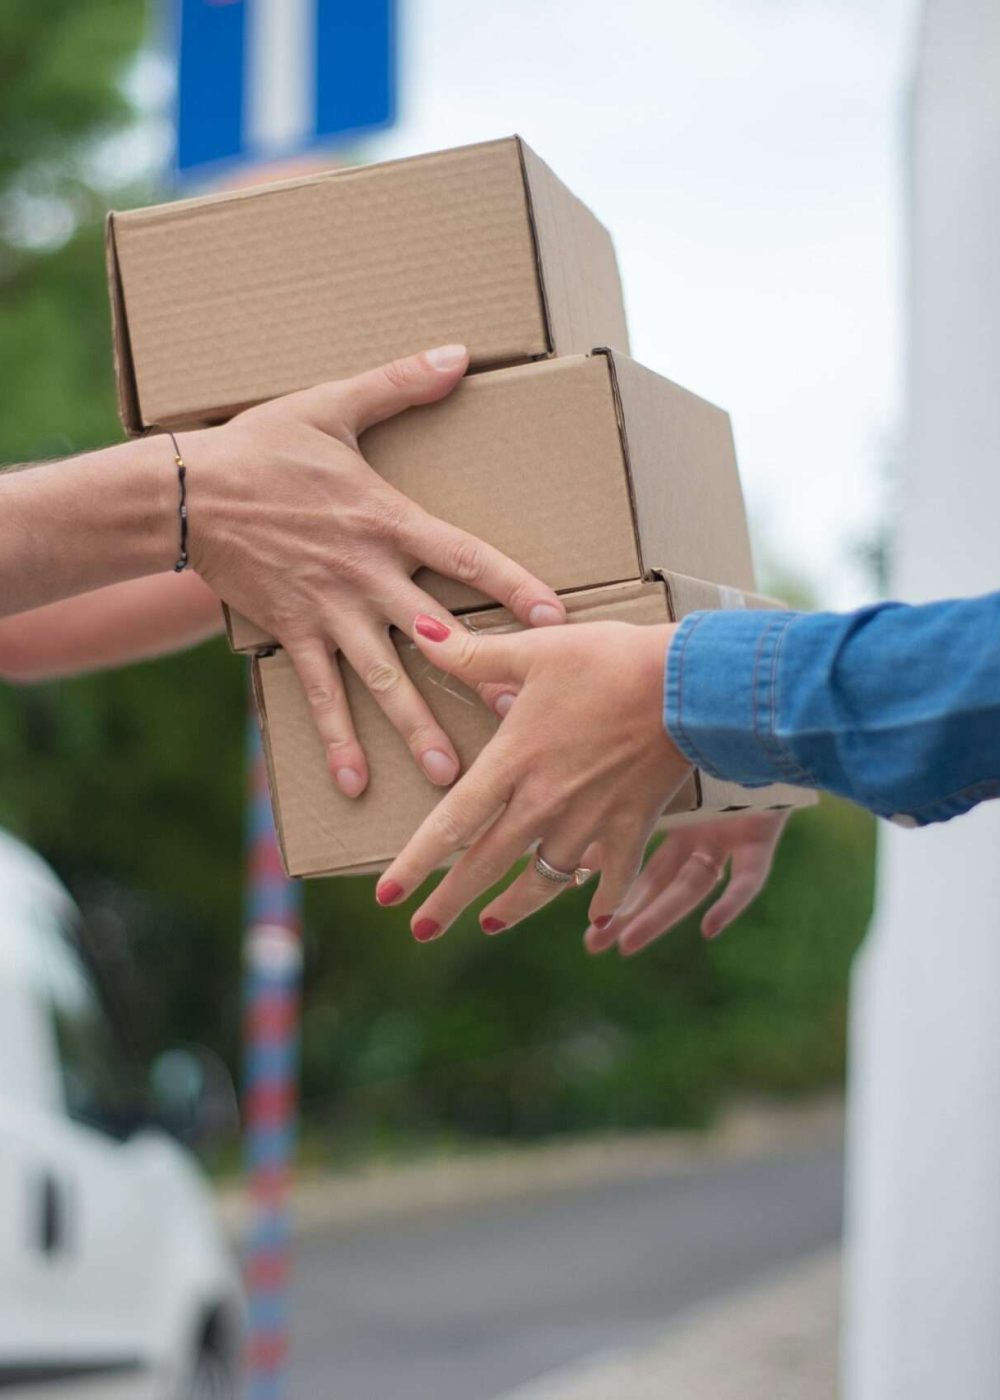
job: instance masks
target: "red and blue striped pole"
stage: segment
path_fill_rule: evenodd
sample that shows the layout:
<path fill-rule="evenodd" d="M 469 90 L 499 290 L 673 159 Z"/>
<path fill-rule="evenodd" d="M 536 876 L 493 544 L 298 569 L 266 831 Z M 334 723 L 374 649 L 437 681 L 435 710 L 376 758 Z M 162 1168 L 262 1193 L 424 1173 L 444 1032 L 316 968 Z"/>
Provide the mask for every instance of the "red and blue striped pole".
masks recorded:
<path fill-rule="evenodd" d="M 247 1400 L 283 1400 L 287 1392 L 289 1354 L 291 1249 L 291 1192 L 297 1136 L 300 996 L 301 986 L 301 889 L 284 876 L 269 802 L 265 766 L 255 717 L 251 715 L 248 737 L 249 796 L 247 830 L 243 1110 L 245 1167 L 250 1205 L 250 1225 L 245 1247 L 245 1279 L 248 1299 Z"/>

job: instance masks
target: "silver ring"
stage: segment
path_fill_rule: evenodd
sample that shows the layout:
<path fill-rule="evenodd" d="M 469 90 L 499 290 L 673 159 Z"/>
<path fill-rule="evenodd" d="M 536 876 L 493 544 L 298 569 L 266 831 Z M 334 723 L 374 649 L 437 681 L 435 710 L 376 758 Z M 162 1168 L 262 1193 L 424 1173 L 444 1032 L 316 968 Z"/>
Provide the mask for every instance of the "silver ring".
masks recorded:
<path fill-rule="evenodd" d="M 557 868 L 548 863 L 540 853 L 536 853 L 534 861 L 534 868 L 537 874 L 544 879 L 556 884 L 562 885 L 574 883 L 577 877 L 577 871 L 567 872 Z"/>

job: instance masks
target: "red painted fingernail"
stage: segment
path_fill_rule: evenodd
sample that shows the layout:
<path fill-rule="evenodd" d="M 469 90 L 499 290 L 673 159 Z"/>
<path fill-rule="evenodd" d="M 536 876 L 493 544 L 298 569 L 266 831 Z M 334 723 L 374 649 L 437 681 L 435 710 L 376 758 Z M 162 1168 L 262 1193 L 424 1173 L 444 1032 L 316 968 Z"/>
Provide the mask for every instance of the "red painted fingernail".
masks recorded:
<path fill-rule="evenodd" d="M 594 926 L 599 930 L 604 930 L 612 921 L 613 915 L 603 915 L 594 919 Z"/>
<path fill-rule="evenodd" d="M 480 921 L 483 932 L 490 934 L 494 934 L 504 930 L 508 927 L 507 923 L 504 921 L 492 916 L 484 916 Z"/>
<path fill-rule="evenodd" d="M 378 904 L 382 906 L 392 905 L 400 899 L 404 893 L 403 887 L 394 881 L 390 880 L 379 883 L 375 893 Z"/>
<path fill-rule="evenodd" d="M 427 639 L 436 642 L 444 642 L 450 635 L 451 629 L 443 623 L 432 616 L 421 614 L 416 617 L 414 625 L 416 632 Z"/>
<path fill-rule="evenodd" d="M 428 918 L 424 918 L 417 921 L 412 930 L 413 936 L 416 940 L 422 942 L 429 941 L 436 937 L 440 929 L 440 924 L 436 921 Z"/>

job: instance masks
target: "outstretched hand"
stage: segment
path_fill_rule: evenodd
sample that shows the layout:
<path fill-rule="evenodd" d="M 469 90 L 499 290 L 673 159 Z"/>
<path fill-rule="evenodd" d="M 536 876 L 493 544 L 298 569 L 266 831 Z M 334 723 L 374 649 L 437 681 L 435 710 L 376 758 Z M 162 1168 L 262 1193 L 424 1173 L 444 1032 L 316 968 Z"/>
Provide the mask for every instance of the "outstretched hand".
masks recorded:
<path fill-rule="evenodd" d="M 726 865 L 731 862 L 731 874 L 725 890 L 703 915 L 700 929 L 708 940 L 716 937 L 751 905 L 763 888 L 769 876 L 774 854 L 790 813 L 786 810 L 753 812 L 677 829 L 651 856 L 618 915 L 601 928 L 593 922 L 585 934 L 585 945 L 590 953 L 600 953 L 616 945 L 623 955 L 634 955 L 671 929 L 706 899 L 724 877 Z"/>
<path fill-rule="evenodd" d="M 535 626 L 564 621 L 564 604 L 550 588 L 492 546 L 428 513 L 384 480 L 364 459 L 357 443 L 366 429 L 408 408 L 440 401 L 458 384 L 469 362 L 464 346 L 448 346 L 393 362 L 346 380 L 319 385 L 249 409 L 222 426 L 180 435 L 187 461 L 192 564 L 216 593 L 280 641 L 294 664 L 326 752 L 329 770 L 347 797 L 357 797 L 368 783 L 368 768 L 352 719 L 335 654 L 343 655 L 404 739 L 429 780 L 442 786 L 453 782 L 460 768 L 454 747 L 401 665 L 389 634 L 391 625 L 406 630 L 419 610 L 450 621 L 449 614 L 410 577 L 421 565 L 463 581 L 503 603 L 525 624 Z"/>
<path fill-rule="evenodd" d="M 691 769 L 663 728 L 662 710 L 664 668 L 673 625 L 639 626 L 616 622 L 595 622 L 494 636 L 476 635 L 436 617 L 417 616 L 413 640 L 430 662 L 471 686 L 488 683 L 515 697 L 497 733 L 466 774 L 438 804 L 380 880 L 376 893 L 379 904 L 394 904 L 413 892 L 440 865 L 465 846 L 469 847 L 417 911 L 410 926 L 421 942 L 440 936 L 469 903 L 503 877 L 535 842 L 549 867 L 565 875 L 562 884 L 539 873 L 534 862 L 482 912 L 482 930 L 494 934 L 535 912 L 567 886 L 594 841 L 600 842 L 600 880 L 590 905 L 590 919 L 601 928 L 625 900 L 660 812 Z"/>

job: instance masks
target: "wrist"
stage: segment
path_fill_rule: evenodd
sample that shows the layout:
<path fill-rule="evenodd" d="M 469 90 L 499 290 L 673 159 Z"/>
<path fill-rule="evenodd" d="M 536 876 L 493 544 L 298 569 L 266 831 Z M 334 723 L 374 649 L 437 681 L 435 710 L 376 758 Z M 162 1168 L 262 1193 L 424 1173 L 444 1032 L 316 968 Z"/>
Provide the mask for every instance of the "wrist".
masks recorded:
<path fill-rule="evenodd" d="M 96 460 L 102 453 L 78 460 L 92 480 L 94 490 L 104 494 L 106 480 L 113 474 L 117 475 L 114 521 L 116 537 L 130 545 L 120 550 L 122 578 L 151 575 L 171 568 L 176 560 L 179 534 L 178 499 L 178 481 L 172 446 L 166 435 L 154 435 L 117 448 L 107 449 L 114 460 L 106 465 Z"/>
<path fill-rule="evenodd" d="M 657 709 L 660 729 L 679 760 L 688 763 L 688 757 L 680 750 L 667 724 L 666 715 L 666 700 L 671 664 L 671 650 L 680 627 L 679 623 L 668 623 L 655 628 L 657 635 L 655 656 L 652 663 L 656 665 Z"/>
<path fill-rule="evenodd" d="M 204 577 L 211 574 L 217 552 L 217 524 L 222 512 L 222 496 L 219 479 L 227 474 L 220 450 L 222 428 L 212 428 L 187 431 L 176 435 L 178 448 L 186 470 L 185 482 L 187 511 L 187 548 L 189 567 Z M 175 464 L 173 510 L 174 540 L 172 566 L 177 560 L 180 546 L 179 483 Z"/>

